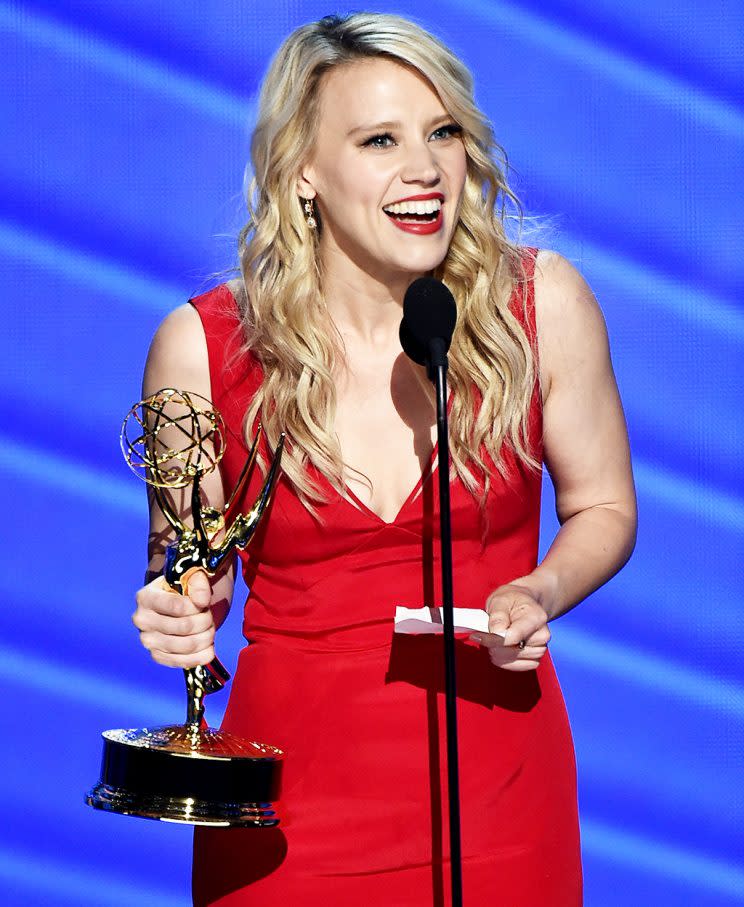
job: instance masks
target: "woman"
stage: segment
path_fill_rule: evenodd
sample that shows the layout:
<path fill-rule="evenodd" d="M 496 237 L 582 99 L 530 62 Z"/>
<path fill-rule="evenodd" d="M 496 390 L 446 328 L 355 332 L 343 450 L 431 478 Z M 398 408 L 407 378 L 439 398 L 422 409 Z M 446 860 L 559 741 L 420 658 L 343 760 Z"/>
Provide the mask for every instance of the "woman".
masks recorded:
<path fill-rule="evenodd" d="M 244 618 L 246 638 L 224 723 L 229 730 L 287 748 L 281 825 L 278 829 L 196 830 L 194 890 L 196 904 L 253 904 L 279 898 L 290 904 L 445 904 L 447 854 L 441 637 L 393 633 L 395 606 L 419 607 L 438 601 L 437 501 L 433 491 L 435 408 L 423 370 L 404 357 L 397 338 L 404 292 L 416 277 L 431 273 L 447 282 L 458 302 L 458 322 L 450 353 L 450 411 L 454 586 L 458 606 L 487 610 L 490 631 L 457 640 L 464 902 L 576 907 L 582 899 L 573 748 L 563 701 L 548 652 L 549 624 L 620 570 L 634 547 L 635 505 L 625 425 L 610 362 L 604 322 L 590 290 L 571 265 L 558 256 L 511 245 L 496 205 L 510 198 L 489 126 L 473 103 L 470 74 L 446 47 L 410 22 L 384 14 L 326 18 L 295 31 L 278 52 L 265 81 L 252 148 L 254 171 L 249 224 L 240 236 L 241 279 L 207 293 L 167 317 L 153 342 L 145 374 L 145 394 L 169 385 L 202 393 L 223 412 L 231 435 L 221 473 L 204 482 L 209 500 L 218 507 L 233 484 L 259 416 L 267 435 L 264 457 L 283 429 L 290 440 L 270 514 L 244 566 L 251 593 Z M 164 590 L 157 577 L 140 591 L 134 620 L 146 648 L 163 664 L 186 667 L 212 660 L 214 632 L 231 597 L 231 574 L 210 581 L 198 574 L 185 598 Z M 554 482 L 561 528 L 542 564 L 536 565 L 542 459 Z M 150 569 L 155 578 L 162 568 L 165 525 L 154 509 Z"/>

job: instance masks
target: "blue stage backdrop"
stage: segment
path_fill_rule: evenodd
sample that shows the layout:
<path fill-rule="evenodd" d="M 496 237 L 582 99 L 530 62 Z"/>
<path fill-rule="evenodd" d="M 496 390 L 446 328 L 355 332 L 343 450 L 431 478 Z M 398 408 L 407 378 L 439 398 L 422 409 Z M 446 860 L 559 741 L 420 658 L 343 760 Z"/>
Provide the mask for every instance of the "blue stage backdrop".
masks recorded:
<path fill-rule="evenodd" d="M 160 319 L 232 263 L 255 92 L 273 50 L 292 27 L 337 10 L 326 2 L 93 0 L 0 2 L 3 88 L 0 97 L 0 272 L 3 312 L 0 357 L 2 543 L 0 666 L 4 725 L 0 877 L 4 904 L 186 906 L 189 898 L 190 829 L 96 813 L 83 806 L 83 795 L 98 776 L 101 729 L 179 720 L 184 706 L 181 675 L 151 663 L 128 619 L 145 564 L 145 489 L 128 473 L 117 446 L 121 417 L 137 398 L 146 346 Z M 740 469 L 744 267 L 741 184 L 744 153 L 744 10 L 740 3 L 657 0 L 403 1 L 376 7 L 414 17 L 455 47 L 476 73 L 478 95 L 514 165 L 516 185 L 530 212 L 550 216 L 551 231 L 540 240 L 567 255 L 588 277 L 606 313 L 632 440 L 640 502 L 640 537 L 635 557 L 619 577 L 553 626 L 552 648 L 571 714 L 578 755 L 587 907 L 643 905 L 730 907 L 744 903 L 744 870 L 739 861 L 742 825 L 744 491 Z M 230 665 L 240 644 L 238 613 L 233 613 L 218 645 Z M 555 528 L 547 482 L 543 544 Z M 210 702 L 213 722 L 223 706 Z"/>

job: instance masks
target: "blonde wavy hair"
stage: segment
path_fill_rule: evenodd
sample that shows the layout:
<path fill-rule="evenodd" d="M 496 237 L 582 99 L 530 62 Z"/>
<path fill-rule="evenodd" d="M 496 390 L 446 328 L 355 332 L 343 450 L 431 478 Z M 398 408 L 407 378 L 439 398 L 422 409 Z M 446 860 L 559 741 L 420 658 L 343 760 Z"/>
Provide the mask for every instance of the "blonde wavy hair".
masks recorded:
<path fill-rule="evenodd" d="M 530 339 L 508 305 L 515 282 L 525 281 L 522 249 L 506 237 L 507 204 L 521 216 L 521 206 L 506 183 L 506 158 L 484 114 L 475 106 L 471 73 L 444 44 L 414 23 L 392 14 L 357 13 L 344 17 L 330 16 L 299 28 L 290 35 L 274 57 L 262 87 L 257 120 L 251 143 L 252 175 L 247 191 L 249 219 L 239 236 L 239 261 L 242 278 L 239 299 L 246 347 L 263 367 L 263 380 L 246 413 L 247 432 L 259 416 L 271 447 L 285 430 L 288 443 L 282 466 L 307 508 L 326 499 L 307 469 L 311 464 L 343 494 L 345 464 L 333 429 L 336 398 L 333 367 L 342 353 L 324 305 L 317 231 L 309 231 L 297 191 L 297 178 L 314 143 L 322 77 L 330 68 L 382 56 L 415 69 L 427 79 L 460 127 L 467 158 L 467 173 L 459 219 L 446 257 L 433 275 L 448 285 L 457 303 L 457 321 L 449 356 L 449 381 L 452 392 L 450 431 L 452 470 L 473 494 L 485 501 L 490 479 L 486 454 L 498 472 L 505 473 L 502 445 L 507 444 L 525 465 L 538 466 L 528 443 L 527 419 L 535 380 L 535 360 Z"/>

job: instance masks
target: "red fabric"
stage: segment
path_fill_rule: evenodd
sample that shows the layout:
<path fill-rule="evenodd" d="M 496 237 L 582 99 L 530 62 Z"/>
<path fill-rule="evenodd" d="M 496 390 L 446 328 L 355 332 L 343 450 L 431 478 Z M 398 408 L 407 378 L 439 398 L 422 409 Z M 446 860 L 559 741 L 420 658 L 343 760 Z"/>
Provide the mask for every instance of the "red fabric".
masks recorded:
<path fill-rule="evenodd" d="M 430 473 L 390 525 L 345 500 L 330 488 L 318 522 L 302 507 L 286 480 L 279 481 L 266 522 L 243 564 L 251 593 L 245 609 L 244 632 L 250 644 L 241 652 L 223 728 L 286 749 L 281 825 L 274 829 L 197 829 L 195 833 L 194 904 L 227 907 L 273 903 L 325 907 L 373 904 L 438 907 L 450 904 L 442 637 L 393 635 L 395 605 L 414 607 L 440 602 L 437 484 Z M 457 639 L 457 670 L 464 903 L 535 907 L 578 907 L 582 901 L 574 752 L 562 694 L 548 654 L 536 672 L 512 673 L 492 666 L 485 650 L 464 639 Z M 457 480 L 451 486 L 455 600 L 459 607 L 482 608 L 492 589 L 532 570 L 537 558 L 541 477 L 510 460 L 509 482 L 495 475 L 487 504 L 487 535 L 477 503 Z M 205 328 L 209 351 L 213 401 L 229 425 L 229 444 L 222 464 L 226 489 L 234 485 L 247 451 L 240 432 L 246 404 L 261 378 L 256 363 L 241 354 L 239 326 L 230 290 L 222 286 L 193 300 Z M 540 450 L 541 412 L 537 388 L 530 413 L 533 444 Z M 528 329 L 534 334 L 534 303 L 528 290 Z M 254 477 L 246 498 L 254 500 L 261 477 Z M 517 290 L 512 311 L 522 312 Z"/>

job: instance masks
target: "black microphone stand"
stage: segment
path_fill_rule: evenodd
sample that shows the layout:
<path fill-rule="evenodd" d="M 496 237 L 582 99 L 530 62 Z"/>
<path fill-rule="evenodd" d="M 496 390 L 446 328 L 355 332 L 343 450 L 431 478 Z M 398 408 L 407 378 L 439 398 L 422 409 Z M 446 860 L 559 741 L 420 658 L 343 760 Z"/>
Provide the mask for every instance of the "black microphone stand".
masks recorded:
<path fill-rule="evenodd" d="M 457 734 L 455 647 L 453 603 L 452 553 L 447 396 L 447 346 L 442 338 L 433 338 L 429 343 L 429 354 L 426 364 L 428 377 L 435 384 L 437 419 L 438 462 L 440 507 L 440 538 L 443 605 L 443 630 L 445 669 L 445 700 L 451 876 L 452 907 L 462 907 L 462 870 L 460 816 L 459 768 Z"/>

